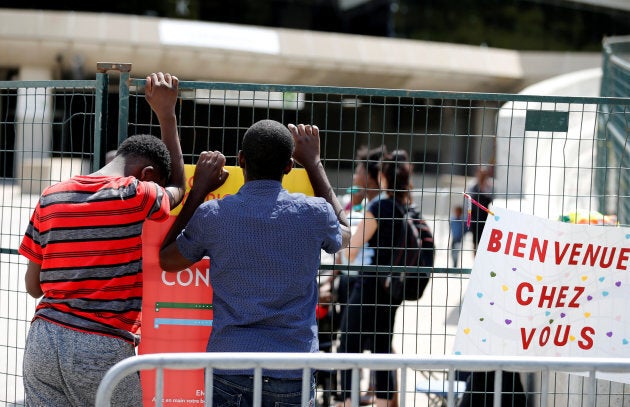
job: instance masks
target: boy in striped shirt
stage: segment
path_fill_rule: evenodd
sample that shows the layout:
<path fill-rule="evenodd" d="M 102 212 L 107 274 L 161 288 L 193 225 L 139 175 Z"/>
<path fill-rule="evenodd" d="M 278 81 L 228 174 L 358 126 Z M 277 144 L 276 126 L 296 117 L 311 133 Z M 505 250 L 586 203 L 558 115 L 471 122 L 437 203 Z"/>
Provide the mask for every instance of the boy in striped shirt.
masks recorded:
<path fill-rule="evenodd" d="M 151 135 L 132 136 L 121 144 L 114 159 L 94 174 L 76 176 L 45 189 L 34 211 L 18 252 L 29 260 L 25 279 L 27 292 L 35 298 L 42 297 L 37 306 L 27 339 L 23 363 L 26 404 L 34 406 L 80 406 L 93 405 L 99 383 L 109 368 L 121 360 L 134 355 L 139 338 L 142 286 L 142 226 L 146 219 L 167 221 L 171 209 L 181 203 L 185 190 L 184 164 L 177 129 L 175 110 L 178 94 L 178 78 L 159 72 L 147 76 L 145 97 L 160 122 L 161 140 Z M 113 396 L 114 405 L 142 405 L 139 375 L 129 375 L 116 389 Z"/>

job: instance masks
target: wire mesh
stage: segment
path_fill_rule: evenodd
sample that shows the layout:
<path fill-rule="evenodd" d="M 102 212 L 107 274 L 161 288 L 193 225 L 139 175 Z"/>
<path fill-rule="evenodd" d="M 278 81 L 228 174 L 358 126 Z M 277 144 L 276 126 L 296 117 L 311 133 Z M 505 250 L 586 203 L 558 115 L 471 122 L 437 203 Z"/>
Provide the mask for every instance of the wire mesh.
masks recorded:
<path fill-rule="evenodd" d="M 555 220 L 572 211 L 597 211 L 617 217 L 620 224 L 629 225 L 626 144 L 629 100 L 625 98 L 563 97 L 411 91 L 401 90 L 189 82 L 182 82 L 177 114 L 182 147 L 186 164 L 194 164 L 201 150 L 221 150 L 234 166 L 244 133 L 254 121 L 270 118 L 285 123 L 310 123 L 319 126 L 321 133 L 321 159 L 334 189 L 344 204 L 348 204 L 359 149 L 386 146 L 388 151 L 408 150 L 413 168 L 412 200 L 434 233 L 436 256 L 430 284 L 420 301 L 405 301 L 395 314 L 393 350 L 398 354 L 450 355 L 460 308 L 474 260 L 474 242 L 471 234 L 466 234 L 456 259 L 452 257 L 450 218 L 453 207 L 464 206 L 464 193 L 474 186 L 479 168 L 490 170 L 493 204 Z M 21 362 L 25 337 L 36 302 L 26 294 L 23 283 L 24 261 L 16 252 L 41 188 L 77 173 L 90 173 L 96 152 L 112 147 L 94 138 L 96 97 L 92 84 L 49 83 L 0 83 L 0 146 L 2 179 L 0 309 L 0 401 L 19 404 L 22 399 Z M 328 312 L 320 321 L 320 340 L 324 351 L 334 352 L 339 341 L 338 330 L 347 290 L 339 287 L 339 275 L 352 275 L 367 268 L 363 265 L 340 265 L 334 256 L 323 256 L 320 274 L 322 305 Z M 128 134 L 159 133 L 158 124 L 143 96 L 144 80 L 130 80 Z M 582 381 L 553 374 L 550 392 L 560 404 L 585 392 Z M 608 399 L 628 403 L 627 388 L 611 383 L 598 383 L 598 394 L 604 393 Z M 319 377 L 326 385 L 318 390 L 322 401 L 327 394 L 329 404 L 335 400 L 337 376 L 327 372 Z M 413 395 L 418 383 L 427 378 L 423 371 L 408 376 Z M 530 392 L 536 393 L 540 377 L 522 376 Z M 447 371 L 436 371 L 427 377 L 441 383 Z M 370 374 L 365 370 L 361 385 L 369 391 Z M 423 395 L 412 402 L 426 406 L 431 400 Z"/>
<path fill-rule="evenodd" d="M 17 249 L 41 192 L 47 186 L 76 174 L 89 172 L 94 150 L 94 116 L 95 94 L 93 81 L 51 81 L 29 82 L 0 82 L 0 265 L 0 402 L 11 404 L 23 400 L 22 372 L 22 360 L 26 336 L 37 301 L 26 294 L 24 283 L 25 259 L 17 254 Z"/>

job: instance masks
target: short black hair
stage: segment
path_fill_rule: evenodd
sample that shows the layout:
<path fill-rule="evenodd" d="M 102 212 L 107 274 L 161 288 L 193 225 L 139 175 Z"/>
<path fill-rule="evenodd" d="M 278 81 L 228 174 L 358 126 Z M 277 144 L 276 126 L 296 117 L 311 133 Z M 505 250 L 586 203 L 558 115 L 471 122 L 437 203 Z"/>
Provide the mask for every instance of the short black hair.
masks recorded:
<path fill-rule="evenodd" d="M 171 172 L 171 161 L 170 154 L 167 147 L 161 139 L 152 135 L 142 134 L 131 136 L 122 142 L 119 147 L 116 155 L 131 158 L 145 159 L 162 175 L 167 182 L 170 180 Z"/>
<path fill-rule="evenodd" d="M 286 126 L 274 120 L 267 120 L 261 120 L 251 125 L 244 135 L 242 145 L 242 153 L 245 158 L 246 164 L 247 175 L 249 179 L 267 179 L 280 180 L 284 173 L 284 169 L 290 161 L 294 150 L 294 140 L 292 135 Z"/>

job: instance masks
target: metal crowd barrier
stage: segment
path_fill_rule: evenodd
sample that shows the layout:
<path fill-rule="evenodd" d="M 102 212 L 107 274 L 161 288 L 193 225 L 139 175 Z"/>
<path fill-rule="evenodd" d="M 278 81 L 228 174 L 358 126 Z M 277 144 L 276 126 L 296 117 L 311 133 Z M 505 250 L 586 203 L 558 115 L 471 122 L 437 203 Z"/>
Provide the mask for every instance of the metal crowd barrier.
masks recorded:
<path fill-rule="evenodd" d="M 99 386 L 96 398 L 96 407 L 108 407 L 115 387 L 125 376 L 145 370 L 157 369 L 155 407 L 162 407 L 163 369 L 183 370 L 192 369 L 205 369 L 205 406 L 212 406 L 212 391 L 213 369 L 254 369 L 254 407 L 260 406 L 262 394 L 262 368 L 285 369 L 303 369 L 302 390 L 302 406 L 308 406 L 311 371 L 319 369 L 351 369 L 353 382 L 352 407 L 359 407 L 359 381 L 360 369 L 383 370 L 399 369 L 401 380 L 399 406 L 406 407 L 408 394 L 416 391 L 408 388 L 407 375 L 412 371 L 442 370 L 447 372 L 446 399 L 448 407 L 453 407 L 456 401 L 455 382 L 455 370 L 478 371 L 494 371 L 496 375 L 493 396 L 493 406 L 501 406 L 501 372 L 506 370 L 516 372 L 537 372 L 541 378 L 541 388 L 535 399 L 538 406 L 556 405 L 550 398 L 549 373 L 557 372 L 585 374 L 585 384 L 580 406 L 596 406 L 598 393 L 595 379 L 598 373 L 630 373 L 630 358 L 604 358 L 508 357 L 412 355 L 346 354 L 317 353 L 313 354 L 291 353 L 167 353 L 135 356 L 120 362 L 109 370 Z"/>

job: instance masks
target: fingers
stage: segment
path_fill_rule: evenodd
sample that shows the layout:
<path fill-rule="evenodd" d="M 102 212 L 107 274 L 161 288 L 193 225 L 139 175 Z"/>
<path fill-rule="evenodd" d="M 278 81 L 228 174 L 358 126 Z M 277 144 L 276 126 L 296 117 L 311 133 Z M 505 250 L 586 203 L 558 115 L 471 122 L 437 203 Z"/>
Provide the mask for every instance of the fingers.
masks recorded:
<path fill-rule="evenodd" d="M 319 136 L 319 129 L 316 125 L 304 124 L 298 124 L 297 126 L 293 124 L 288 124 L 289 129 L 294 136 Z"/>
<path fill-rule="evenodd" d="M 222 153 L 218 151 L 202 151 L 198 159 L 198 164 L 202 164 L 209 165 L 215 167 L 222 167 L 225 165 L 226 159 Z"/>
<path fill-rule="evenodd" d="M 146 76 L 145 92 L 146 94 L 150 94 L 152 93 L 153 83 L 153 74 Z"/>
<path fill-rule="evenodd" d="M 153 88 L 154 86 L 158 86 L 163 85 L 163 86 L 177 88 L 179 84 L 179 79 L 175 76 L 168 73 L 158 72 L 156 73 L 152 73 L 146 77 L 146 89 L 149 93 Z"/>

